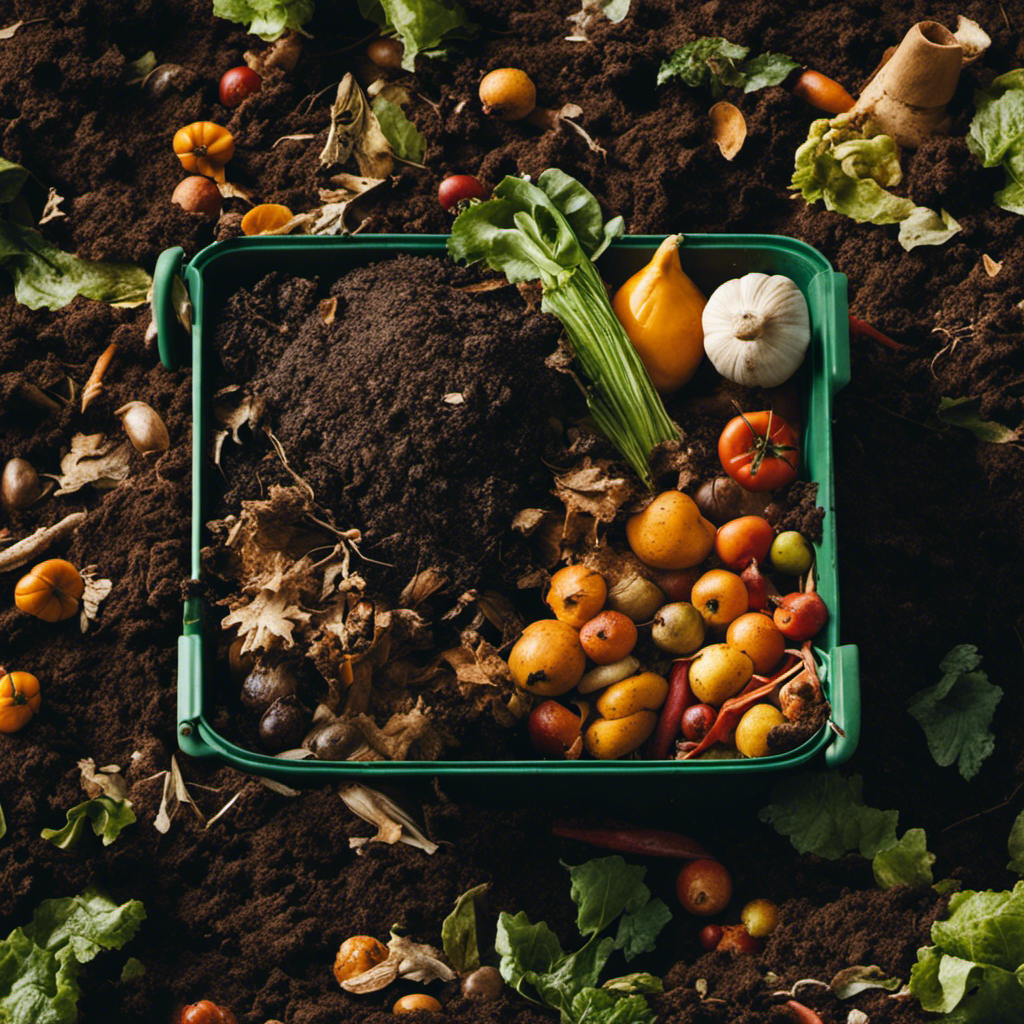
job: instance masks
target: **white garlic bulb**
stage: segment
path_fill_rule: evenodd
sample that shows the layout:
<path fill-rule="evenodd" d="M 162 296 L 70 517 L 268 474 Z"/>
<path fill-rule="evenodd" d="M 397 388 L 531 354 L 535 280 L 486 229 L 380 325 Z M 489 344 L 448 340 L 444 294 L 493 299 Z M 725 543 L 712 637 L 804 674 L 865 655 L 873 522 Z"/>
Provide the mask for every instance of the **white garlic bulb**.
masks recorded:
<path fill-rule="evenodd" d="M 810 324 L 807 303 L 798 286 L 787 276 L 750 273 L 742 277 L 726 281 L 711 295 L 704 309 L 702 319 L 705 351 L 717 371 L 728 380 L 749 387 L 773 387 L 787 381 L 800 366 L 810 341 Z"/>

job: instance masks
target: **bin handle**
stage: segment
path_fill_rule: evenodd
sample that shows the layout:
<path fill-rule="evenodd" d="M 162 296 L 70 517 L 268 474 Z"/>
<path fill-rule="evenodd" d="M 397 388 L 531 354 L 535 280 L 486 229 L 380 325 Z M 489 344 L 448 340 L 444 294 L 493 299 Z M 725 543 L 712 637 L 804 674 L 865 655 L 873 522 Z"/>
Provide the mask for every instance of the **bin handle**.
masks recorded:
<path fill-rule="evenodd" d="M 843 731 L 844 735 L 835 735 L 825 751 L 825 759 L 827 768 L 835 768 L 844 763 L 853 755 L 859 741 L 860 721 L 859 651 L 856 645 L 844 645 L 836 648 L 832 654 L 829 674 L 832 711 L 832 721 Z"/>
<path fill-rule="evenodd" d="M 851 376 L 848 298 L 848 278 L 844 273 L 834 273 L 834 334 L 836 343 L 831 355 L 831 391 L 834 395 L 848 384 Z"/>
<path fill-rule="evenodd" d="M 185 287 L 180 273 L 185 254 L 183 247 L 173 247 L 163 251 L 158 258 L 154 272 L 152 296 L 152 313 L 157 329 L 158 348 L 161 361 L 168 370 L 176 370 L 181 363 L 178 343 L 179 323 L 175 305 L 175 291 Z"/>

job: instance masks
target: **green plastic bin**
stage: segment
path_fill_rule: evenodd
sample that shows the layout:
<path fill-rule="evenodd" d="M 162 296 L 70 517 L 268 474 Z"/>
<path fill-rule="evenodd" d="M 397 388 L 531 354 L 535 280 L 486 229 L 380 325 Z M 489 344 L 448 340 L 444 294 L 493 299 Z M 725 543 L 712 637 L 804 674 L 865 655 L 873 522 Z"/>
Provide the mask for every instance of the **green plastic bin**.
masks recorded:
<path fill-rule="evenodd" d="M 390 778 L 440 776 L 525 776 L 619 778 L 656 775 L 707 782 L 755 778 L 811 762 L 834 767 L 848 760 L 857 745 L 860 723 L 858 649 L 852 645 L 839 646 L 839 608 L 831 426 L 833 395 L 849 381 L 847 282 L 819 252 L 806 244 L 780 235 L 687 235 L 679 252 L 684 270 L 707 295 L 725 280 L 753 271 L 785 275 L 797 282 L 808 302 L 812 334 L 806 380 L 801 475 L 819 483 L 818 502 L 826 509 L 823 540 L 817 550 L 818 590 L 832 613 L 817 652 L 837 731 L 827 727 L 792 752 L 758 759 L 710 761 L 539 761 L 339 762 L 284 760 L 242 748 L 218 734 L 205 714 L 217 671 L 204 640 L 205 607 L 202 598 L 187 599 L 178 651 L 178 737 L 181 750 L 195 757 L 216 757 L 244 771 L 298 782 L 347 778 L 384 781 Z M 210 398 L 206 381 L 204 333 L 225 301 L 239 288 L 250 286 L 273 270 L 333 280 L 350 269 L 404 254 L 445 256 L 447 235 L 368 235 L 352 237 L 297 236 L 238 238 L 208 246 L 187 263 L 182 248 L 169 249 L 160 255 L 154 277 L 153 302 L 161 359 L 170 370 L 190 361 L 193 373 L 193 484 L 190 571 L 198 579 L 205 518 L 204 485 L 212 466 L 208 454 Z M 617 240 L 599 261 L 602 275 L 616 286 L 647 262 L 663 238 L 655 236 L 632 236 Z M 191 347 L 186 344 L 174 310 L 183 281 L 192 309 Z"/>

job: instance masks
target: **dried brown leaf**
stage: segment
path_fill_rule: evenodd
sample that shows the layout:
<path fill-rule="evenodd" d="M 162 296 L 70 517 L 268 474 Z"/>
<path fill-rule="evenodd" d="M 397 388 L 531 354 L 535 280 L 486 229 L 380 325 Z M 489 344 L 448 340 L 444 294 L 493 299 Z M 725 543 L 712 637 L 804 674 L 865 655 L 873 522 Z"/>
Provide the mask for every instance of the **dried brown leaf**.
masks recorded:
<path fill-rule="evenodd" d="M 747 134 L 746 121 L 741 111 L 733 104 L 727 101 L 719 101 L 713 105 L 709 111 L 713 140 L 718 146 L 723 157 L 728 161 L 732 161 L 742 148 Z"/>
<path fill-rule="evenodd" d="M 365 994 L 381 990 L 400 978 L 415 982 L 426 983 L 433 980 L 450 981 L 456 977 L 455 972 L 440 960 L 441 953 L 429 945 L 414 943 L 409 939 L 392 933 L 392 937 L 388 944 L 389 955 L 385 961 L 358 975 L 340 982 L 342 989 L 355 994 Z"/>
<path fill-rule="evenodd" d="M 430 856 L 439 848 L 420 828 L 408 812 L 380 791 L 358 784 L 344 784 L 339 789 L 339 795 L 350 811 L 377 828 L 377 833 L 372 837 L 355 837 L 349 840 L 351 848 L 358 848 L 369 842 L 383 842 L 389 844 L 401 842 L 422 850 Z"/>
<path fill-rule="evenodd" d="M 283 577 L 279 584 L 279 589 L 263 588 L 247 599 L 231 601 L 236 606 L 221 621 L 222 629 L 237 627 L 239 636 L 245 638 L 241 650 L 242 654 L 257 650 L 288 649 L 295 645 L 294 629 L 309 622 L 312 616 L 301 607 L 298 584 L 293 580 L 286 585 Z"/>
<path fill-rule="evenodd" d="M 395 761 L 410 759 L 414 752 L 417 760 L 437 760 L 444 748 L 444 742 L 435 729 L 430 718 L 423 710 L 421 699 L 411 711 L 393 713 L 381 729 L 367 714 L 356 714 L 351 720 L 374 750 L 388 759 Z"/>
<path fill-rule="evenodd" d="M 384 178 L 369 178 L 346 174 L 332 176 L 331 181 L 340 186 L 338 189 L 320 190 L 319 195 L 323 206 L 311 215 L 311 233 L 333 235 L 352 233 L 358 229 L 360 222 L 352 223 L 357 211 L 356 202 L 388 180 Z"/>
<path fill-rule="evenodd" d="M 324 325 L 329 325 L 335 322 L 338 302 L 337 296 L 322 300 L 318 305 L 318 312 Z"/>
<path fill-rule="evenodd" d="M 85 568 L 80 572 L 85 585 L 81 600 L 80 619 L 80 629 L 82 633 L 86 633 L 90 621 L 94 621 L 98 613 L 100 603 L 110 594 L 113 585 L 110 579 L 96 579 L 97 566 L 93 565 Z"/>
<path fill-rule="evenodd" d="M 190 805 L 199 820 L 205 824 L 205 818 L 188 791 L 176 759 L 176 755 L 171 754 L 170 769 L 164 773 L 164 785 L 161 803 L 153 826 L 160 832 L 166 834 L 169 830 L 173 819 L 182 805 Z"/>
<path fill-rule="evenodd" d="M 126 781 L 120 773 L 120 765 L 107 765 L 97 769 L 94 759 L 86 758 L 78 761 L 82 791 L 90 798 L 94 798 L 104 795 L 116 800 L 126 800 L 128 796 L 128 787 Z"/>
<path fill-rule="evenodd" d="M 982 259 L 983 265 L 986 272 L 989 277 L 994 277 L 999 274 L 1003 266 L 1003 262 L 998 262 L 994 260 L 986 254 L 983 254 Z"/>
<path fill-rule="evenodd" d="M 339 84 L 335 100 L 331 110 L 331 125 L 327 141 L 320 157 L 321 166 L 330 166 L 342 164 L 354 155 L 361 174 L 373 178 L 384 178 L 394 169 L 393 152 L 365 96 L 352 74 L 348 72 Z"/>
<path fill-rule="evenodd" d="M 510 671 L 507 662 L 499 655 L 494 647 L 482 639 L 474 648 L 465 643 L 459 647 L 450 649 L 440 654 L 440 660 L 447 664 L 454 672 L 460 690 L 464 696 L 470 696 L 476 687 L 487 687 L 505 692 L 511 690 L 513 685 Z"/>
<path fill-rule="evenodd" d="M 251 430 L 257 427 L 262 415 L 262 404 L 240 386 L 232 385 L 215 392 L 212 399 L 212 410 L 214 419 L 221 429 L 215 432 L 213 442 L 213 461 L 219 467 L 224 442 L 229 436 L 237 444 L 242 445 L 242 440 L 239 432 L 243 426 L 249 426 Z"/>
<path fill-rule="evenodd" d="M 611 472 L 612 463 L 608 460 L 586 458 L 567 472 L 554 477 L 556 494 L 565 506 L 567 513 L 584 513 L 603 523 L 611 523 L 624 505 L 639 498 L 640 492 L 636 483 L 628 477 Z"/>
<path fill-rule="evenodd" d="M 315 133 L 299 133 L 297 134 L 286 135 L 279 138 L 272 143 L 271 149 L 275 148 L 281 143 L 287 141 L 306 141 L 316 137 Z"/>
<path fill-rule="evenodd" d="M 79 433 L 72 437 L 71 450 L 61 459 L 61 475 L 42 474 L 57 480 L 59 487 L 53 494 L 59 496 L 74 493 L 90 483 L 98 489 L 110 489 L 128 477 L 130 466 L 130 445 L 126 442 L 119 443 L 109 439 L 103 434 L 86 435 Z"/>
<path fill-rule="evenodd" d="M 511 282 L 504 278 L 495 278 L 462 286 L 456 286 L 453 290 L 469 294 L 485 293 L 513 286 Z"/>
<path fill-rule="evenodd" d="M 448 579 L 443 573 L 434 568 L 429 568 L 416 574 L 403 589 L 399 598 L 399 602 L 403 607 L 414 608 L 447 585 Z"/>

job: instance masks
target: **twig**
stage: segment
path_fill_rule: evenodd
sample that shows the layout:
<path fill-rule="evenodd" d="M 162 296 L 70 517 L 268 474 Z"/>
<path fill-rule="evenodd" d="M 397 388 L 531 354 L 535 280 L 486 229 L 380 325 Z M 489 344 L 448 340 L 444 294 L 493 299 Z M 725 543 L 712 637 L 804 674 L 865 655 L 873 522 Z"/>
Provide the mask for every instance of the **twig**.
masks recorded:
<path fill-rule="evenodd" d="M 86 512 L 78 512 L 70 514 L 52 526 L 38 529 L 28 537 L 14 544 L 0 553 L 0 572 L 5 572 L 22 566 L 79 526 L 86 518 Z"/>
<path fill-rule="evenodd" d="M 1004 801 L 994 806 L 964 818 L 942 829 L 943 834 L 944 833 L 966 823 L 1003 808 L 1010 804 L 1024 787 L 1024 780 L 1014 788 L 1010 796 Z"/>
<path fill-rule="evenodd" d="M 864 321 L 849 313 L 849 322 L 851 330 L 856 334 L 869 337 L 884 346 L 896 351 L 902 350 L 903 346 L 889 337 L 876 329 Z"/>

